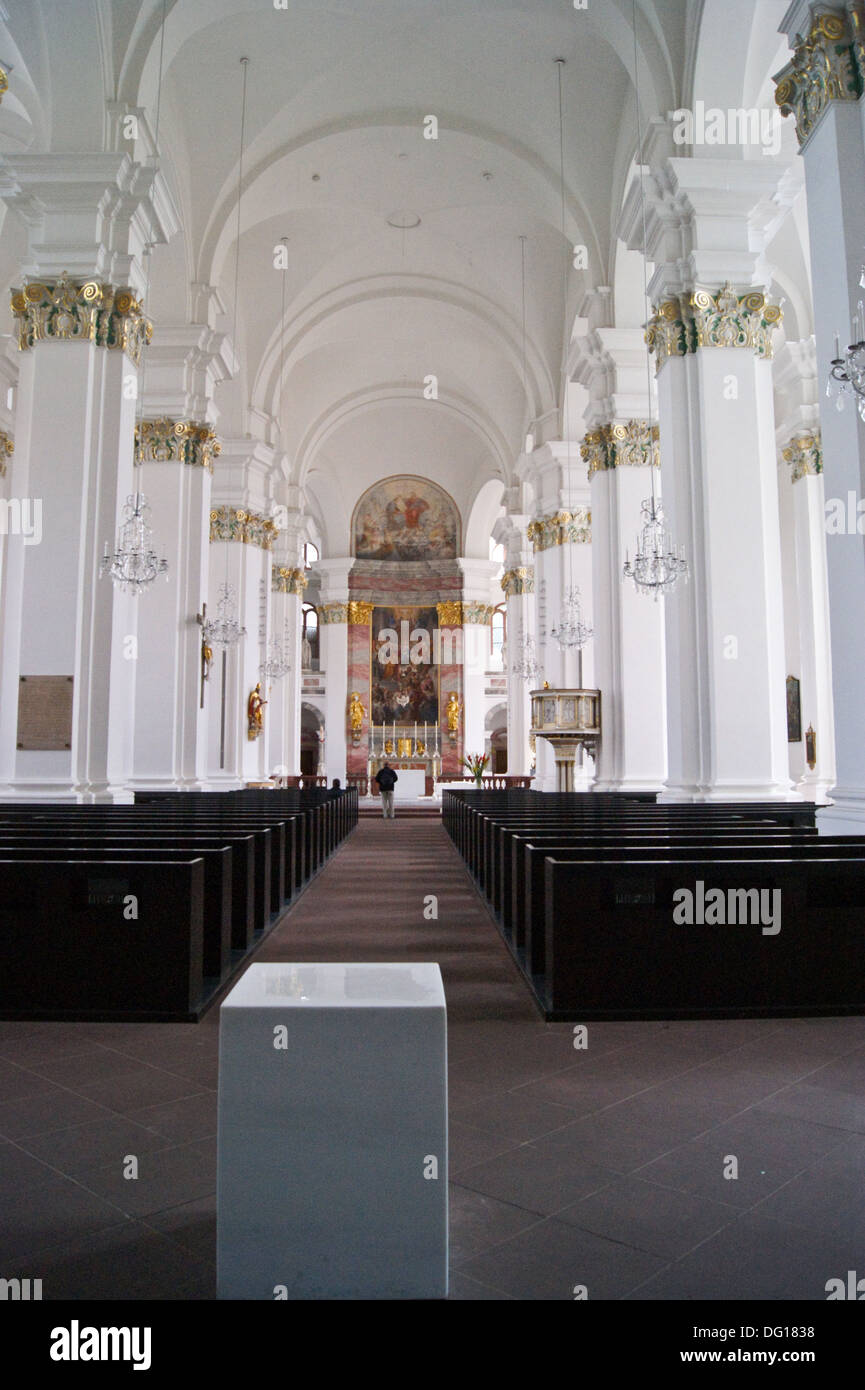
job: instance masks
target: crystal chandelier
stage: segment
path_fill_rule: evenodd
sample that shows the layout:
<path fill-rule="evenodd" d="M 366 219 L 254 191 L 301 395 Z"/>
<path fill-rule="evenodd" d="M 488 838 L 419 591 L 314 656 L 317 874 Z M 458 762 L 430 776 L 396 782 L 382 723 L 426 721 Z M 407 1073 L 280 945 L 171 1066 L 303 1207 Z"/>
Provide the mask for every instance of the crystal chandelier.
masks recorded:
<path fill-rule="evenodd" d="M 831 363 L 825 394 L 831 399 L 835 398 L 836 409 L 843 410 L 846 396 L 854 396 L 861 419 L 865 420 L 865 337 L 865 308 L 861 299 L 853 319 L 853 341 L 841 355 L 839 336 L 835 335 L 835 356 Z M 865 268 L 863 268 L 862 280 L 865 280 Z"/>
<path fill-rule="evenodd" d="M 262 677 L 272 684 L 280 680 L 290 671 L 290 663 L 286 652 L 281 641 L 272 635 L 268 645 L 267 659 L 259 666 L 259 671 Z"/>
<path fill-rule="evenodd" d="M 558 627 L 551 630 L 552 637 L 564 648 L 582 650 L 593 634 L 593 629 L 583 621 L 582 617 L 579 587 L 571 587 L 562 606 L 562 615 Z"/>
<path fill-rule="evenodd" d="M 652 414 L 653 390 L 651 371 L 651 355 L 648 349 L 645 356 L 650 450 L 649 461 L 651 496 L 641 504 L 643 520 L 633 565 L 627 551 L 623 572 L 623 579 L 632 579 L 638 593 L 652 594 L 655 600 L 672 589 L 681 577 L 687 580 L 688 566 L 682 546 L 676 554 L 670 536 L 663 526 L 663 508 L 656 496 Z M 643 146 L 639 80 L 639 62 L 637 32 L 637 3 L 632 0 L 634 77 L 637 129 L 637 153 L 640 171 L 640 199 L 642 222 L 642 263 L 644 304 L 649 305 L 648 279 L 648 249 L 645 182 L 645 169 L 642 158 Z"/>
<path fill-rule="evenodd" d="M 635 558 L 632 563 L 627 551 L 623 574 L 626 579 L 632 579 L 638 592 L 653 594 L 655 598 L 671 589 L 681 577 L 688 579 L 688 565 L 681 548 L 678 554 L 674 552 L 670 537 L 663 524 L 663 509 L 661 504 L 654 496 L 642 502 L 643 523 L 637 543 Z"/>
<path fill-rule="evenodd" d="M 533 686 L 537 685 L 540 675 L 540 668 L 536 658 L 534 638 L 530 635 L 523 637 L 519 645 L 518 657 L 512 666 L 512 673 Z"/>
<path fill-rule="evenodd" d="M 138 596 L 158 575 L 167 573 L 168 563 L 164 557 L 159 559 L 153 549 L 151 529 L 148 520 L 150 509 L 142 494 L 137 492 L 128 497 L 123 509 L 124 520 L 118 529 L 116 551 L 110 555 L 107 541 L 100 565 L 100 578 L 109 575 L 115 585 L 125 592 Z"/>
<path fill-rule="evenodd" d="M 203 637 L 209 645 L 227 648 L 236 645 L 240 639 L 246 636 L 246 629 L 240 625 L 235 611 L 236 603 L 234 589 L 227 583 L 220 586 L 220 596 L 217 606 L 217 617 L 203 623 Z"/>

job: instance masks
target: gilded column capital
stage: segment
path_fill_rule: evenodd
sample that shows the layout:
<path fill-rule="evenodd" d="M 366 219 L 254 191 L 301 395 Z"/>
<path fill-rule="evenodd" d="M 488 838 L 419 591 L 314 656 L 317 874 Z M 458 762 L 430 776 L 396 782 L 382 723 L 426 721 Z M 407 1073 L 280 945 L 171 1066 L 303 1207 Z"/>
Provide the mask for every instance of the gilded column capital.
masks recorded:
<path fill-rule="evenodd" d="M 233 541 L 257 546 L 266 551 L 271 550 L 278 531 L 272 520 L 251 511 L 227 506 L 221 506 L 210 511 L 210 541 Z"/>
<path fill-rule="evenodd" d="M 349 605 L 345 602 L 329 602 L 317 606 L 317 612 L 319 623 L 325 625 L 348 623 L 349 617 L 348 611 Z"/>
<path fill-rule="evenodd" d="M 124 351 L 134 364 L 139 365 L 143 346 L 152 339 L 152 324 L 145 316 L 140 302 L 129 288 L 119 288 L 93 280 L 81 282 L 71 280 L 64 275 L 53 283 L 33 281 L 11 292 L 11 308 L 17 326 L 19 350 L 26 350 L 45 340 L 87 341 L 106 348 Z"/>
<path fill-rule="evenodd" d="M 831 101 L 857 102 L 862 94 L 865 69 L 865 37 L 862 30 L 862 18 L 858 6 L 847 8 L 818 5 L 811 10 L 811 24 L 807 34 L 796 34 L 791 44 L 793 55 L 791 60 L 773 79 L 776 85 L 775 101 L 782 115 L 795 117 L 798 142 L 802 147 Z"/>
<path fill-rule="evenodd" d="M 587 434 L 581 448 L 582 460 L 588 464 L 588 475 L 590 479 L 598 472 L 622 466 L 660 466 L 659 427 L 642 420 L 630 420 L 623 423 L 608 423 Z"/>
<path fill-rule="evenodd" d="M 591 509 L 582 506 L 569 511 L 561 511 L 548 518 L 540 518 L 531 522 L 527 529 L 527 537 L 532 543 L 535 554 L 553 547 L 571 543 L 584 544 L 591 543 Z"/>
<path fill-rule="evenodd" d="M 793 436 L 782 452 L 782 459 L 791 466 L 791 482 L 795 483 L 805 476 L 815 476 L 823 473 L 823 464 L 821 435 L 819 431 L 804 431 Z"/>
<path fill-rule="evenodd" d="M 758 358 L 771 359 L 774 353 L 773 334 L 782 322 L 783 313 L 780 307 L 771 303 L 765 292 L 759 289 L 750 289 L 740 294 L 727 282 L 720 290 L 714 291 L 696 287 L 688 293 L 666 300 L 657 306 L 647 326 L 645 339 L 650 351 L 655 355 L 658 372 L 670 357 L 687 355 L 711 347 L 735 347 L 753 351 Z"/>
<path fill-rule="evenodd" d="M 494 609 L 491 605 L 473 601 L 463 601 L 463 624 L 488 625 L 491 621 Z"/>
<path fill-rule="evenodd" d="M 348 621 L 350 625 L 369 625 L 371 621 L 374 604 L 370 602 L 353 600 L 348 602 Z"/>
<path fill-rule="evenodd" d="M 8 90 L 9 84 L 7 72 L 0 66 L 0 103 L 2 103 L 2 98 Z"/>
<path fill-rule="evenodd" d="M 463 603 L 459 600 L 451 600 L 436 604 L 438 620 L 440 627 L 454 627 L 461 626 L 464 620 L 463 613 Z"/>
<path fill-rule="evenodd" d="M 523 566 L 505 572 L 501 579 L 501 588 L 507 597 L 529 594 L 534 593 L 534 572 L 532 567 Z"/>
<path fill-rule="evenodd" d="M 221 453 L 221 445 L 209 424 L 190 420 L 175 421 L 167 418 L 144 419 L 135 429 L 136 458 L 138 463 L 155 462 L 176 462 L 213 471 L 213 459 Z"/>
<path fill-rule="evenodd" d="M 272 566 L 271 588 L 273 592 L 302 596 L 308 584 L 308 580 L 303 568 L 291 568 Z"/>
<path fill-rule="evenodd" d="M 0 477 L 5 475 L 8 461 L 14 453 L 14 443 L 11 437 L 4 431 L 0 429 Z"/>

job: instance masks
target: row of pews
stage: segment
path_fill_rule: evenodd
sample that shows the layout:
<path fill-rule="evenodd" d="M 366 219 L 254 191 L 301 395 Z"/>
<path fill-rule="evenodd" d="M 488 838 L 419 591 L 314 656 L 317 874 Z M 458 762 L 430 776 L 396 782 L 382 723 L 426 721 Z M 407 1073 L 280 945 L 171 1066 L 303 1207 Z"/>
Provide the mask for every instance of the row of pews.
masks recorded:
<path fill-rule="evenodd" d="M 443 822 L 494 915 L 509 948 L 547 1020 L 843 1013 L 865 1011 L 865 837 L 819 837 L 811 803 L 655 804 L 655 797 L 594 793 L 484 792 L 455 790 L 444 794 Z"/>
<path fill-rule="evenodd" d="M 348 790 L 253 790 L 207 793 L 139 793 L 132 805 L 0 804 L 0 1017 L 39 1019 L 196 1020 L 269 932 L 284 911 L 358 822 L 357 791 Z"/>

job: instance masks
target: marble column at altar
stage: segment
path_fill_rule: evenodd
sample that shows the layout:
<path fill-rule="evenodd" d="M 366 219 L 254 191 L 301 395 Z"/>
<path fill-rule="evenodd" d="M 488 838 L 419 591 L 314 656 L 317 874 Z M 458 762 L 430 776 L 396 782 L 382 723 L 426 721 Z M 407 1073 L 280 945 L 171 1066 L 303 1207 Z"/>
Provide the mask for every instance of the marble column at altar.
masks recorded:
<path fill-rule="evenodd" d="M 510 512 L 497 522 L 493 532 L 494 539 L 505 548 L 505 570 L 500 582 L 506 601 L 507 770 L 510 775 L 528 775 L 532 764 L 529 741 L 530 721 L 529 683 L 514 671 L 514 666 L 522 659 L 524 638 L 534 638 L 534 571 L 531 562 L 531 547 L 525 534 L 529 519 L 526 514 Z"/>
<path fill-rule="evenodd" d="M 346 727 L 346 775 L 366 776 L 368 771 L 371 724 L 371 662 L 374 656 L 371 647 L 371 628 L 373 603 L 351 599 L 348 604 L 347 656 L 347 688 L 348 700 L 345 713 Z M 360 729 L 354 730 L 351 713 L 354 694 L 363 711 Z"/>
<path fill-rule="evenodd" d="M 269 754 L 270 704 L 262 711 L 262 731 L 257 738 L 249 738 L 248 703 L 257 683 L 262 697 L 268 699 L 266 683 L 259 669 L 266 656 L 273 548 L 279 534 L 272 518 L 273 450 L 251 439 L 223 440 L 222 451 L 215 463 L 210 515 L 210 549 L 207 600 L 209 617 L 217 617 L 221 591 L 226 583 L 233 591 L 236 616 L 248 635 L 226 651 L 215 646 L 207 697 L 208 785 L 212 788 L 234 788 L 266 779 L 271 771 Z"/>
<path fill-rule="evenodd" d="M 622 577 L 626 556 L 634 554 L 644 501 L 652 495 L 650 465 L 654 465 L 656 494 L 661 496 L 657 424 L 650 445 L 648 420 L 657 410 L 650 406 L 646 347 L 643 328 L 612 325 L 612 294 L 605 286 L 587 295 L 579 312 L 586 331 L 574 335 L 571 375 L 589 390 L 590 402 L 584 416 L 586 434 L 580 453 L 588 468 L 592 502 L 593 599 L 595 634 L 593 641 L 597 685 L 602 695 L 602 733 L 595 790 L 660 790 L 666 778 L 666 693 L 664 607 L 642 595 Z"/>
<path fill-rule="evenodd" d="M 447 600 L 436 604 L 441 657 L 439 668 L 439 744 L 442 780 L 469 775 L 462 762 L 466 754 L 484 750 L 467 747 L 465 736 L 465 703 L 463 651 L 463 608 L 461 600 Z"/>
<path fill-rule="evenodd" d="M 132 789 L 204 789 L 207 776 L 207 704 L 213 700 L 216 681 L 212 662 L 202 701 L 202 631 L 196 619 L 208 590 L 212 467 L 221 447 L 210 425 L 203 421 L 145 417 L 136 424 L 136 442 L 141 486 L 150 504 L 153 532 L 169 565 L 166 581 L 155 581 L 147 603 L 139 608 L 136 659 L 135 732 Z"/>
<path fill-rule="evenodd" d="M 287 674 L 272 687 L 271 698 L 273 702 L 270 725 L 270 771 L 280 777 L 300 775 L 300 734 L 302 675 L 302 604 L 308 581 L 303 565 L 303 519 L 298 508 L 285 508 L 279 519 L 287 521 L 274 547 L 271 586 L 271 631 L 284 648 L 289 667 Z"/>
<path fill-rule="evenodd" d="M 0 163 L 0 196 L 27 226 L 29 247 L 13 297 L 13 323 L 21 350 L 12 494 L 41 509 L 41 539 L 9 536 L 0 657 L 0 792 L 5 796 L 90 801 L 128 800 L 132 763 L 135 662 L 128 655 L 134 649 L 139 602 L 98 576 L 104 542 L 114 545 L 123 505 L 133 490 L 133 437 L 139 361 L 150 328 L 141 299 L 145 285 L 140 260 L 143 242 L 166 242 L 180 224 L 161 174 L 120 154 L 28 154 L 5 156 Z M 70 676 L 73 695 L 71 733 L 54 748 L 17 748 L 20 676 Z"/>
<path fill-rule="evenodd" d="M 782 452 L 783 463 L 788 470 L 793 498 L 797 609 L 801 668 L 801 750 L 803 758 L 799 787 L 806 799 L 825 804 L 835 781 L 835 748 L 828 582 L 826 555 L 826 511 L 820 431 L 816 430 L 795 431 Z M 806 734 L 810 728 L 814 731 L 814 766 L 809 766 Z"/>
<path fill-rule="evenodd" d="M 646 334 L 657 368 L 665 520 L 676 545 L 684 547 L 691 575 L 665 599 L 668 730 L 667 800 L 794 799 L 787 758 L 781 557 L 771 365 L 773 334 L 783 315 L 765 291 L 772 275 L 764 251 L 797 192 L 795 176 L 752 160 L 672 158 L 659 151 L 646 173 L 650 258 L 656 266 L 649 291 L 655 309 Z M 625 202 L 620 233 L 634 250 L 643 244 L 639 180 L 634 180 Z M 656 122 L 649 144 L 670 138 L 666 125 Z"/>
<path fill-rule="evenodd" d="M 347 735 L 349 690 L 348 683 L 349 657 L 349 601 L 348 578 L 354 562 L 352 558 L 343 557 L 335 559 L 319 561 L 316 567 L 321 578 L 320 601 L 318 605 L 320 670 L 325 675 L 324 771 L 329 783 L 337 776 L 344 783 L 347 776 L 349 739 Z"/>
<path fill-rule="evenodd" d="M 806 181 L 818 379 L 825 380 L 838 336 L 842 352 L 853 339 L 851 320 L 863 291 L 858 283 L 865 254 L 865 206 L 861 194 L 865 168 L 865 103 L 860 99 L 865 83 L 862 6 L 799 3 L 791 3 L 780 25 L 794 51 L 791 63 L 776 75 L 776 100 L 783 115 L 794 117 Z M 817 814 L 821 831 L 836 834 L 865 832 L 865 740 L 862 736 L 862 712 L 865 707 L 865 652 L 861 636 L 861 614 L 865 605 L 865 539 L 854 524 L 826 534 L 837 783 L 830 790 L 833 806 Z M 825 498 L 853 499 L 855 505 L 865 494 L 865 440 L 853 397 L 841 412 L 820 392 L 820 420 Z"/>
<path fill-rule="evenodd" d="M 592 638 L 581 651 L 562 647 L 553 635 L 562 620 L 565 600 L 570 589 L 578 587 L 584 623 L 592 627 L 592 532 L 591 497 L 586 463 L 581 458 L 579 443 L 552 440 L 527 457 L 526 477 L 531 479 L 535 496 L 535 516 L 526 531 L 534 550 L 535 590 L 537 605 L 537 652 L 542 678 L 554 688 L 594 688 L 594 659 Z M 537 745 L 537 785 L 543 791 L 553 791 L 557 786 L 553 751 L 542 742 Z M 592 779 L 591 760 L 585 755 L 574 771 L 575 790 L 588 790 Z"/>

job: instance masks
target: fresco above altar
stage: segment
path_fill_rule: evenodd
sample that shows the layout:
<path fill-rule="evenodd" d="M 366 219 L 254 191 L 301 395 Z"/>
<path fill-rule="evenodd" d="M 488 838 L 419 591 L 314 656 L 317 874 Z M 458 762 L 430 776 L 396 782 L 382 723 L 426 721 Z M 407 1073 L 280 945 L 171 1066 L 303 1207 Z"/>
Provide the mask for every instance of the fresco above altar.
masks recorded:
<path fill-rule="evenodd" d="M 459 554 L 460 520 L 457 507 L 447 493 L 429 480 L 411 476 L 399 476 L 386 479 L 376 484 L 365 493 L 356 507 L 353 523 L 354 554 L 357 559 L 396 561 L 412 561 L 454 559 Z"/>

